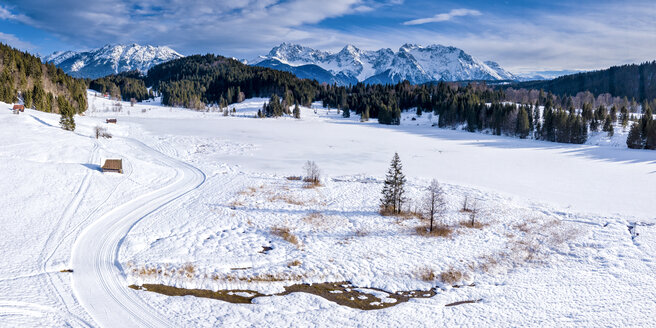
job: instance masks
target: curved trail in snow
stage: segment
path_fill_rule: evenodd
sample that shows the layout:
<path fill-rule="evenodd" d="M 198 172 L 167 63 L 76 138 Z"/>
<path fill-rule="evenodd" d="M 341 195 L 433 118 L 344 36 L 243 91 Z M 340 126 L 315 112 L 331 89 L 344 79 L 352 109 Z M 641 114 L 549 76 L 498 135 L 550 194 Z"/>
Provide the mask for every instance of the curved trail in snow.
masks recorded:
<path fill-rule="evenodd" d="M 118 261 L 119 248 L 130 229 L 140 220 L 198 187 L 207 179 L 202 171 L 186 163 L 167 156 L 136 140 L 126 138 L 125 140 L 134 144 L 141 152 L 148 153 L 176 171 L 171 183 L 154 191 L 150 191 L 119 206 L 110 210 L 83 231 L 74 244 L 72 253 L 73 281 L 73 289 L 79 301 L 99 326 L 106 327 L 167 327 L 176 325 L 136 295 L 136 291 L 128 288 L 124 273 Z"/>

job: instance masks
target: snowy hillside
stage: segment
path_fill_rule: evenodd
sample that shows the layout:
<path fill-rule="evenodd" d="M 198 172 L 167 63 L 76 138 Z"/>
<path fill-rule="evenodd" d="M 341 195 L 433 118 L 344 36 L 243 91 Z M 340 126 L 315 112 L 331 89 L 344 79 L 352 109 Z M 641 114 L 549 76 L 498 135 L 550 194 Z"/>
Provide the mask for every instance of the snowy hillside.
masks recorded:
<path fill-rule="evenodd" d="M 495 62 L 483 62 L 467 54 L 461 49 L 439 45 L 422 46 L 407 44 L 402 46 L 397 53 L 389 49 L 381 49 L 376 51 L 362 50 L 352 45 L 347 45 L 339 53 L 333 53 L 317 50 L 299 45 L 284 43 L 272 49 L 267 55 L 250 60 L 248 64 L 287 70 L 303 78 L 314 78 L 321 82 L 344 84 L 353 84 L 358 82 L 373 83 L 393 83 L 406 80 L 416 84 L 435 81 L 490 80 L 510 80 L 515 78 L 513 74 L 503 69 Z M 316 66 L 330 73 L 332 80 L 325 78 L 325 74 L 318 74 L 314 76 L 301 68 L 310 65 Z"/>
<path fill-rule="evenodd" d="M 164 62 L 183 57 L 183 56 L 168 47 L 162 46 L 157 47 L 149 45 L 144 46 L 136 44 L 120 45 L 107 45 L 101 48 L 83 52 L 56 52 L 43 58 L 44 62 L 51 62 L 60 67 L 68 74 L 75 77 L 91 78 L 95 78 L 132 70 L 138 70 L 145 73 L 150 67 Z"/>
<path fill-rule="evenodd" d="M 30 110 L 14 115 L 9 104 L 0 103 L 0 207 L 0 245 L 4 255 L 0 261 L 0 316 L 3 327 L 110 327 L 315 326 L 319 327 L 440 326 L 633 326 L 651 326 L 656 312 L 656 253 L 655 151 L 626 149 L 600 134 L 585 145 L 561 144 L 437 128 L 435 115 L 405 112 L 398 127 L 344 118 L 334 109 L 301 107 L 301 118 L 254 119 L 266 99 L 250 99 L 230 106 L 235 112 L 199 111 L 161 106 L 158 99 L 143 103 L 115 102 L 89 91 L 89 111 L 76 117 L 77 131 L 67 132 L 58 127 L 59 115 Z M 415 216 L 381 216 L 377 211 L 384 179 L 393 152 L 399 152 L 407 180 L 406 191 L 409 209 L 420 209 L 429 180 L 437 177 L 445 190 L 446 211 L 439 221 L 453 230 L 448 237 L 423 235 L 427 221 Z M 321 185 L 310 189 L 300 180 L 305 160 L 314 160 L 321 170 Z M 246 304 L 192 296 L 168 296 L 154 292 L 159 285 L 186 292 L 198 289 L 203 296 L 219 294 Z M 106 158 L 122 158 L 124 173 L 103 173 L 100 167 Z M 476 209 L 477 226 L 468 226 L 471 211 L 463 211 L 464 198 Z M 94 127 L 103 127 L 114 137 L 94 139 Z M 106 118 L 117 118 L 117 124 L 106 124 Z"/>

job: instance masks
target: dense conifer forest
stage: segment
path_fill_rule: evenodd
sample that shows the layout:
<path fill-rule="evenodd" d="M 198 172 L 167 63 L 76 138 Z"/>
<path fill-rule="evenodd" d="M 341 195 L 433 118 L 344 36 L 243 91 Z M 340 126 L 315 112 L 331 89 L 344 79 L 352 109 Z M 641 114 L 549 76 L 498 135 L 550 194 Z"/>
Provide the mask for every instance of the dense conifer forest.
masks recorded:
<path fill-rule="evenodd" d="M 548 91 L 561 96 L 571 95 L 573 96 L 579 92 L 588 91 L 596 95 L 607 93 L 617 97 L 626 97 L 629 99 L 635 99 L 639 102 L 646 100 L 652 100 L 656 98 L 656 61 L 639 64 L 635 64 L 619 66 L 615 66 L 608 69 L 563 76 L 552 80 L 523 82 L 513 86 L 515 88 L 535 89 Z"/>
<path fill-rule="evenodd" d="M 153 93 L 147 89 L 140 72 L 136 71 L 131 71 L 115 75 L 111 75 L 90 81 L 89 88 L 108 95 L 115 99 L 131 100 L 142 101 L 153 97 Z"/>
<path fill-rule="evenodd" d="M 0 101 L 11 103 L 18 102 L 20 97 L 26 107 L 48 112 L 59 112 L 63 110 L 67 112 L 81 113 L 87 109 L 87 100 L 86 95 L 87 81 L 71 77 L 52 64 L 43 64 L 39 58 L 26 52 L 21 51 L 0 43 Z"/>

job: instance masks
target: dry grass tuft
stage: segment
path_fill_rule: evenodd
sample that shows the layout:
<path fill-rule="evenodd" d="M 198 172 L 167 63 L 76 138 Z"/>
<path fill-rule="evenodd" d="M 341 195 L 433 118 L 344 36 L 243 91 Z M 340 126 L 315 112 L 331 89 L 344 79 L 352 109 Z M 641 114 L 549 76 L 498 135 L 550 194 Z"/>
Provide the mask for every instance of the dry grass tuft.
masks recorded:
<path fill-rule="evenodd" d="M 300 260 L 296 259 L 292 261 L 290 261 L 287 265 L 288 267 L 292 267 L 299 266 L 303 263 Z"/>
<path fill-rule="evenodd" d="M 424 219 L 423 214 L 419 212 L 415 211 L 403 211 L 397 212 L 392 210 L 391 208 L 381 207 L 379 211 L 379 214 L 383 216 L 392 216 L 404 219 L 409 219 L 416 218 L 421 220 Z"/>
<path fill-rule="evenodd" d="M 301 206 L 306 205 L 306 202 L 304 201 L 291 198 L 289 195 L 274 195 L 270 197 L 267 199 L 271 202 L 279 201 L 283 201 L 289 204 L 294 205 Z"/>
<path fill-rule="evenodd" d="M 182 269 L 184 270 L 184 275 L 188 278 L 193 278 L 196 271 L 196 269 L 194 265 L 190 263 L 188 263 L 184 265 Z"/>
<path fill-rule="evenodd" d="M 231 202 L 227 205 L 231 208 L 234 209 L 238 207 L 243 207 L 244 205 L 243 201 L 235 200 Z"/>
<path fill-rule="evenodd" d="M 476 220 L 472 226 L 472 222 L 469 220 L 464 220 L 459 223 L 459 224 L 461 227 L 468 228 L 481 229 L 488 225 L 489 224 L 487 224 L 477 221 Z"/>
<path fill-rule="evenodd" d="M 299 245 L 299 241 L 297 237 L 292 233 L 291 232 L 290 228 L 286 227 L 277 227 L 277 226 L 271 228 L 270 232 L 275 235 L 278 236 L 291 243 L 298 246 Z"/>
<path fill-rule="evenodd" d="M 317 211 L 313 211 L 308 214 L 302 218 L 303 221 L 309 224 L 316 225 L 314 226 L 319 226 L 323 225 L 324 221 L 324 217 L 321 213 Z"/>
<path fill-rule="evenodd" d="M 320 187 L 323 185 L 319 182 L 321 181 L 316 181 L 304 179 L 303 181 L 306 182 L 303 186 L 303 188 L 307 189 L 311 189 L 319 187 Z"/>
<path fill-rule="evenodd" d="M 454 231 L 451 227 L 444 225 L 438 225 L 433 227 L 433 231 L 430 231 L 430 227 L 426 225 L 423 225 L 416 227 L 416 233 L 421 236 L 426 237 L 450 237 Z"/>
<path fill-rule="evenodd" d="M 286 177 L 287 180 L 294 181 L 298 181 L 302 180 L 302 177 L 300 176 L 290 176 Z"/>
<path fill-rule="evenodd" d="M 443 283 L 451 285 L 461 281 L 463 277 L 463 273 L 453 268 L 450 268 L 450 269 L 441 273 L 440 274 L 440 279 Z"/>

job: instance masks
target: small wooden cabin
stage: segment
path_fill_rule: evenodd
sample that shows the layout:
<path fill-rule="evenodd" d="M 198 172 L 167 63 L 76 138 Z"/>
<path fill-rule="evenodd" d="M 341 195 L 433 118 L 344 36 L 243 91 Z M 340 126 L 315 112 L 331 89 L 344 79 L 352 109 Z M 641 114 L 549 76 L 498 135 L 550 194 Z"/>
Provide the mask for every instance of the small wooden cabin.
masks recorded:
<path fill-rule="evenodd" d="M 108 118 L 107 120 L 106 118 L 106 123 L 118 124 L 117 123 L 117 119 L 115 118 Z"/>
<path fill-rule="evenodd" d="M 102 168 L 102 172 L 108 172 L 123 173 L 122 166 L 122 159 L 107 159 L 103 165 Z"/>
<path fill-rule="evenodd" d="M 16 111 L 24 112 L 24 105 L 16 104 L 13 106 L 13 110 L 18 110 Z"/>

